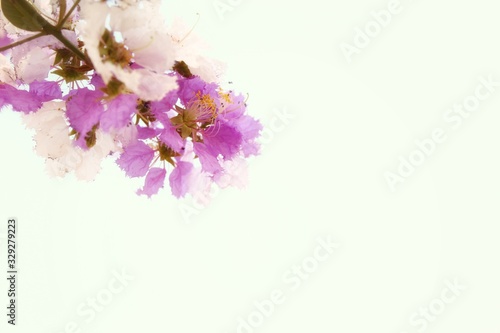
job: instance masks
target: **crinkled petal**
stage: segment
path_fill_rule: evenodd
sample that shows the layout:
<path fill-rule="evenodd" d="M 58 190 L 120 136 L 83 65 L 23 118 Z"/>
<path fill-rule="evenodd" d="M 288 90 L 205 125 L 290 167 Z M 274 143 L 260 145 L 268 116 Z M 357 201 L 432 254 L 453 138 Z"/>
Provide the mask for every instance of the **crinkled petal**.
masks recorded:
<path fill-rule="evenodd" d="M 158 131 L 156 129 L 148 127 L 138 127 L 137 131 L 138 135 L 138 139 L 143 140 L 150 139 L 157 136 L 158 135 Z"/>
<path fill-rule="evenodd" d="M 174 126 L 167 124 L 160 135 L 160 140 L 171 148 L 175 151 L 180 153 L 185 144 L 183 139 L 182 138 L 176 130 Z"/>
<path fill-rule="evenodd" d="M 75 168 L 75 175 L 77 179 L 89 181 L 94 179 L 100 170 L 102 161 L 111 153 L 117 150 L 118 148 L 112 136 L 108 133 L 98 130 L 96 133 L 97 138 L 95 146 L 90 149 L 83 151 L 82 149 L 82 160 L 80 164 Z M 79 149 L 78 147 L 74 147 L 74 149 Z"/>
<path fill-rule="evenodd" d="M 222 188 L 230 186 L 236 187 L 240 189 L 244 188 L 247 184 L 248 180 L 248 169 L 246 160 L 240 157 L 233 158 L 235 159 L 223 161 L 224 172 L 219 173 L 214 176 L 214 181 Z"/>
<path fill-rule="evenodd" d="M 137 195 L 146 195 L 150 197 L 155 194 L 157 194 L 160 188 L 163 188 L 166 175 L 166 170 L 163 168 L 151 168 L 148 173 L 145 179 L 145 183 L 143 188 L 136 191 Z"/>
<path fill-rule="evenodd" d="M 140 177 L 145 176 L 149 169 L 150 164 L 154 157 L 154 150 L 147 145 L 143 141 L 138 141 L 137 143 L 127 146 L 117 161 L 117 163 L 123 171 L 124 170 L 129 177 Z"/>
<path fill-rule="evenodd" d="M 239 150 L 242 142 L 242 134 L 234 127 L 222 122 L 217 122 L 214 126 L 209 128 L 203 132 L 204 143 L 205 143 L 207 147 L 209 152 L 216 158 L 220 153 L 225 158 L 230 158 L 234 156 Z"/>
<path fill-rule="evenodd" d="M 178 94 L 181 101 L 186 105 L 193 101 L 197 96 L 197 94 L 210 95 L 214 100 L 218 100 L 218 85 L 214 83 L 208 83 L 204 81 L 200 78 L 196 76 L 193 76 L 189 78 L 183 78 L 178 80 L 179 89 Z"/>
<path fill-rule="evenodd" d="M 257 155 L 260 150 L 260 144 L 254 140 L 259 136 L 260 132 L 263 128 L 261 123 L 252 117 L 244 115 L 232 121 L 238 129 L 242 134 L 243 140 L 241 147 L 241 150 L 246 158 L 251 155 Z"/>
<path fill-rule="evenodd" d="M 27 114 L 27 113 L 38 110 L 42 106 L 42 102 L 38 98 L 32 94 L 26 91 L 22 90 L 18 90 L 7 84 L 2 84 L 4 85 L 0 85 L 0 105 L 11 105 L 14 111 L 22 112 Z"/>
<path fill-rule="evenodd" d="M 14 66 L 11 61 L 10 58 L 2 54 L 0 54 L 0 82 L 11 84 L 15 84 L 16 79 L 16 75 L 15 71 Z"/>
<path fill-rule="evenodd" d="M 258 137 L 260 132 L 263 128 L 262 124 L 257 120 L 252 117 L 247 115 L 243 115 L 237 119 L 234 123 L 242 135 L 244 140 L 250 140 L 254 139 Z"/>
<path fill-rule="evenodd" d="M 132 72 L 138 75 L 138 81 L 132 81 L 128 78 L 121 80 L 120 73 L 115 73 L 123 83 L 124 83 L 135 93 L 142 99 L 148 101 L 158 101 L 164 98 L 167 94 L 169 92 L 177 88 L 176 78 L 165 74 L 154 73 L 146 69 L 139 69 Z"/>
<path fill-rule="evenodd" d="M 258 155 L 260 152 L 260 144 L 257 142 L 252 141 L 250 142 L 243 142 L 241 149 L 244 157 L 248 157 L 252 155 Z"/>
<path fill-rule="evenodd" d="M 90 90 L 86 88 L 75 90 L 67 102 L 67 115 L 72 128 L 81 133 L 81 138 L 92 129 L 92 127 L 98 123 L 103 112 L 104 108 L 100 101 L 101 96 L 101 92 Z"/>
<path fill-rule="evenodd" d="M 121 143 L 122 147 L 122 148 L 134 143 L 139 139 L 138 136 L 138 130 L 136 125 L 131 124 L 118 130 L 113 131 L 115 140 Z"/>
<path fill-rule="evenodd" d="M 42 102 L 47 102 L 56 99 L 62 99 L 62 92 L 60 87 L 58 83 L 53 81 L 34 81 L 30 83 L 30 92 L 38 97 Z"/>
<path fill-rule="evenodd" d="M 136 110 L 137 100 L 137 96 L 129 94 L 125 95 L 120 95 L 118 96 L 108 103 L 108 107 L 106 111 L 102 116 L 100 120 L 100 126 L 104 131 L 108 131 L 113 128 L 115 129 L 119 129 L 127 126 L 130 121 L 132 114 L 134 114 Z"/>
<path fill-rule="evenodd" d="M 199 158 L 202 168 L 202 170 L 212 174 L 216 173 L 222 170 L 222 168 L 217 158 L 212 155 L 208 150 L 205 144 L 201 143 L 195 143 L 193 147 L 194 151 Z"/>
<path fill-rule="evenodd" d="M 176 103 L 178 99 L 177 90 L 171 90 L 171 91 L 167 93 L 167 95 L 159 101 L 151 102 L 151 111 L 156 115 L 164 114 L 166 111 L 171 110 Z"/>
<path fill-rule="evenodd" d="M 189 188 L 189 175 L 193 169 L 193 165 L 188 162 L 179 161 L 169 177 L 169 181 L 173 195 L 179 198 L 184 196 L 188 192 Z"/>
<path fill-rule="evenodd" d="M 24 53 L 17 63 L 16 69 L 17 77 L 26 83 L 29 83 L 36 80 L 44 80 L 48 75 L 50 70 L 53 63 L 53 52 L 45 48 L 35 47 Z"/>

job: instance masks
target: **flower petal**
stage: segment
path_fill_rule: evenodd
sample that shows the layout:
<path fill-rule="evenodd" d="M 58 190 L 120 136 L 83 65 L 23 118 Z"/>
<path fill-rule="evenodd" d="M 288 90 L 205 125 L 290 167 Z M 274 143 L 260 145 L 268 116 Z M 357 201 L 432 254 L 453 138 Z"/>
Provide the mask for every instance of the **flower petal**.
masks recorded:
<path fill-rule="evenodd" d="M 202 170 L 212 174 L 216 173 L 222 170 L 222 168 L 217 158 L 212 155 L 208 150 L 205 144 L 201 143 L 194 143 L 193 147 L 194 151 L 199 158 L 202 168 Z"/>
<path fill-rule="evenodd" d="M 137 195 L 147 195 L 149 198 L 153 195 L 158 193 L 159 189 L 163 187 L 166 174 L 166 170 L 162 168 L 151 168 L 148 173 L 145 179 L 145 183 L 143 188 L 136 191 Z"/>
<path fill-rule="evenodd" d="M 189 176 L 193 168 L 192 164 L 188 162 L 179 161 L 169 177 L 169 181 L 173 195 L 177 197 L 177 198 L 182 197 L 188 192 L 189 188 Z"/>
<path fill-rule="evenodd" d="M 220 153 L 225 158 L 230 158 L 234 156 L 239 150 L 242 142 L 242 135 L 236 128 L 231 126 L 226 123 L 222 122 L 216 122 L 213 127 L 209 127 L 208 129 L 203 132 L 204 143 L 205 143 L 209 152 L 216 158 Z"/>
<path fill-rule="evenodd" d="M 30 93 L 31 93 L 39 97 L 40 101 L 45 102 L 50 101 L 56 99 L 62 99 L 62 92 L 60 87 L 58 83 L 53 81 L 34 81 L 30 83 Z"/>
<path fill-rule="evenodd" d="M 104 110 L 104 108 L 100 101 L 101 100 L 102 92 L 90 90 L 87 88 L 83 88 L 75 91 L 70 96 L 67 101 L 67 113 L 71 127 L 80 133 L 80 137 L 84 137 L 92 128 L 93 126 L 97 124 Z"/>
<path fill-rule="evenodd" d="M 2 84 L 4 85 L 0 85 L 0 105 L 12 105 L 13 110 L 22 112 L 27 114 L 27 113 L 38 110 L 42 106 L 42 102 L 38 98 L 32 94 L 24 90 L 18 90 L 7 84 Z"/>
<path fill-rule="evenodd" d="M 176 130 L 172 125 L 167 124 L 160 135 L 159 138 L 161 141 L 177 152 L 181 152 L 181 151 L 184 146 L 184 141 L 177 131 Z"/>
<path fill-rule="evenodd" d="M 122 170 L 124 170 L 129 177 L 140 177 L 145 176 L 149 169 L 150 164 L 154 157 L 154 150 L 147 145 L 143 141 L 138 141 L 133 144 L 126 147 L 124 151 L 116 162 Z"/>
<path fill-rule="evenodd" d="M 130 121 L 132 114 L 134 114 L 136 110 L 137 100 L 137 96 L 130 94 L 125 95 L 120 95 L 118 96 L 108 103 L 108 107 L 106 111 L 102 116 L 100 120 L 100 126 L 104 131 L 108 131 L 113 128 L 120 129 L 128 125 Z"/>

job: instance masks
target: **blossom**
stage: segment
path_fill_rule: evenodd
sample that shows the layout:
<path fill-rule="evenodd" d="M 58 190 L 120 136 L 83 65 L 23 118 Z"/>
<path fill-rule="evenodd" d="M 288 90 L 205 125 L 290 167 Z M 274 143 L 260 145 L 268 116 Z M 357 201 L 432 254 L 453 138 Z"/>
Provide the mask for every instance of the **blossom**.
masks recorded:
<path fill-rule="evenodd" d="M 86 49 L 95 69 L 107 84 L 114 78 L 122 83 L 130 90 L 146 101 L 159 100 L 169 91 L 176 88 L 175 78 L 164 73 L 171 69 L 174 63 L 174 58 L 171 52 L 169 35 L 161 32 L 166 29 L 157 14 L 159 3 L 155 2 L 142 2 L 136 6 L 110 6 L 105 2 L 98 2 L 84 1 L 81 5 L 81 15 L 83 20 L 78 27 Z"/>
<path fill-rule="evenodd" d="M 137 190 L 137 194 L 142 195 L 147 195 L 149 198 L 153 195 L 158 193 L 159 189 L 163 187 L 166 174 L 166 170 L 162 168 L 151 168 L 148 173 L 145 179 L 145 185 L 142 189 Z"/>
<path fill-rule="evenodd" d="M 262 127 L 258 121 L 246 114 L 246 108 L 242 96 L 226 92 L 215 82 L 206 82 L 197 76 L 183 77 L 179 75 L 177 79 L 179 88 L 160 101 L 149 104 L 141 114 L 147 127 L 139 127 L 138 143 L 124 150 L 118 161 L 121 168 L 131 177 L 141 177 L 156 169 L 152 176 L 146 176 L 144 189 L 138 191 L 139 194 L 151 195 L 161 187 L 158 168 L 166 170 L 173 196 L 182 197 L 188 194 L 195 196 L 210 191 L 210 184 L 214 183 L 222 187 L 233 186 L 241 188 L 245 186 L 247 175 L 245 157 L 258 152 L 258 145 L 255 141 Z"/>
<path fill-rule="evenodd" d="M 36 94 L 20 89 L 17 89 L 7 84 L 0 84 L 0 105 L 10 105 L 14 111 L 19 111 L 24 113 L 28 113 L 34 111 L 38 109 L 42 106 L 42 101 L 38 98 Z"/>
<path fill-rule="evenodd" d="M 36 144 L 35 149 L 38 155 L 46 159 L 47 170 L 50 175 L 61 177 L 70 172 L 74 171 L 78 179 L 85 180 L 93 180 L 99 171 L 101 163 L 111 153 L 119 150 L 118 142 L 113 137 L 113 135 L 99 131 L 96 132 L 96 139 L 97 143 L 92 149 L 86 150 L 74 145 L 69 136 L 69 128 L 64 113 L 64 102 L 50 102 L 44 103 L 42 108 L 37 112 L 31 113 L 24 116 L 23 119 L 27 127 L 35 130 L 34 140 Z"/>
<path fill-rule="evenodd" d="M 182 197 L 188 192 L 189 188 L 189 183 L 185 180 L 187 180 L 193 168 L 192 164 L 187 162 L 179 161 L 174 169 L 170 175 L 169 180 L 170 185 L 172 190 L 172 194 L 177 197 Z"/>
<path fill-rule="evenodd" d="M 216 82 L 224 73 L 226 69 L 226 66 L 223 62 L 203 56 L 199 51 L 201 49 L 208 49 L 209 45 L 192 31 L 192 28 L 186 26 L 180 19 L 175 19 L 169 28 L 169 33 L 173 43 L 173 48 L 176 55 L 176 59 L 184 61 L 189 64 L 190 70 L 192 74 L 197 76 L 208 82 Z"/>
<path fill-rule="evenodd" d="M 76 144 L 83 148 L 92 146 L 94 142 L 93 138 L 93 134 L 98 127 L 98 124 L 101 116 L 104 112 L 104 107 L 101 103 L 100 98 L 103 93 L 86 88 L 71 91 L 66 100 L 67 110 L 66 112 L 70 125 L 77 133 L 77 137 Z"/>
<path fill-rule="evenodd" d="M 117 160 L 117 164 L 124 170 L 129 177 L 138 177 L 145 176 L 149 169 L 151 163 L 154 157 L 154 151 L 147 145 L 141 141 L 137 141 L 136 143 L 132 144 L 125 148 L 119 159 Z"/>
<path fill-rule="evenodd" d="M 136 112 L 137 108 L 137 103 L 138 97 L 132 94 L 122 94 L 111 100 L 107 105 L 106 113 L 105 111 L 100 118 L 100 126 L 104 131 L 108 131 L 112 129 L 120 129 L 126 127 L 129 123 L 132 115 Z"/>
<path fill-rule="evenodd" d="M 247 177 L 247 158 L 259 153 L 258 137 L 262 128 L 260 122 L 247 113 L 245 96 L 226 89 L 220 83 L 224 65 L 199 53 L 207 46 L 191 30 L 177 21 L 169 26 L 158 13 L 162 1 L 117 0 L 113 1 L 81 1 L 77 7 L 72 0 L 65 2 L 70 12 L 58 12 L 65 9 L 61 2 L 50 0 L 18 0 L 15 7 L 11 1 L 3 2 L 0 17 L 0 91 L 0 104 L 4 110 L 8 108 L 21 113 L 27 128 L 34 129 L 35 152 L 45 160 L 48 173 L 60 177 L 72 172 L 81 180 L 93 180 L 100 170 L 102 161 L 107 158 L 114 158 L 117 165 L 127 177 L 144 179 L 143 186 L 135 192 L 150 198 L 168 184 L 173 196 L 180 198 L 190 195 L 202 204 L 206 204 L 213 188 L 232 186 L 244 188 Z"/>

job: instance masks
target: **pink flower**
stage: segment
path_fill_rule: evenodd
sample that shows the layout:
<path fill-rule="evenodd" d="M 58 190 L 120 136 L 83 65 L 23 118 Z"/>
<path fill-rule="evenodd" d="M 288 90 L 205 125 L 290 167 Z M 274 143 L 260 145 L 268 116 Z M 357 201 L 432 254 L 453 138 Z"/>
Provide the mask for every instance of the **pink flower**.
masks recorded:
<path fill-rule="evenodd" d="M 157 194 L 160 188 L 163 188 L 166 174 L 166 170 L 163 168 L 151 168 L 148 173 L 145 179 L 145 186 L 141 189 L 137 190 L 137 195 L 146 195 L 150 197 L 155 194 Z"/>
<path fill-rule="evenodd" d="M 179 198 L 185 196 L 189 189 L 189 184 L 188 180 L 190 174 L 193 169 L 193 165 L 190 163 L 181 161 L 177 162 L 176 166 L 170 175 L 169 180 L 170 185 L 173 195 Z"/>
<path fill-rule="evenodd" d="M 105 131 L 109 131 L 114 128 L 115 129 L 120 129 L 127 126 L 130 123 L 131 117 L 137 110 L 137 103 L 138 97 L 132 94 L 122 94 L 113 99 L 107 104 L 107 108 L 105 112 L 101 115 L 100 120 L 100 127 Z"/>
<path fill-rule="evenodd" d="M 147 174 L 149 169 L 155 153 L 153 149 L 152 149 L 142 141 L 137 141 L 137 142 L 126 147 L 117 162 L 121 169 L 130 177 L 141 177 Z"/>

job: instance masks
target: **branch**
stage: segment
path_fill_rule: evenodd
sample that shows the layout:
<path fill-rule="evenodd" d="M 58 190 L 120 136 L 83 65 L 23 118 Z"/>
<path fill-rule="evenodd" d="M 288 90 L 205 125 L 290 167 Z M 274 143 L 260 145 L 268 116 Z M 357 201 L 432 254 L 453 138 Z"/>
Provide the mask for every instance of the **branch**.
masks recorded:
<path fill-rule="evenodd" d="M 60 29 L 69 18 L 72 13 L 78 5 L 80 1 L 81 0 L 75 0 L 75 1 L 70 9 L 66 14 L 62 20 L 60 20 L 56 27 L 56 28 Z"/>
<path fill-rule="evenodd" d="M 0 52 L 2 52 L 12 48 L 18 46 L 35 39 L 45 35 L 47 34 L 44 32 L 40 32 L 40 33 L 33 35 L 27 38 L 13 43 L 6 46 L 0 48 Z"/>

